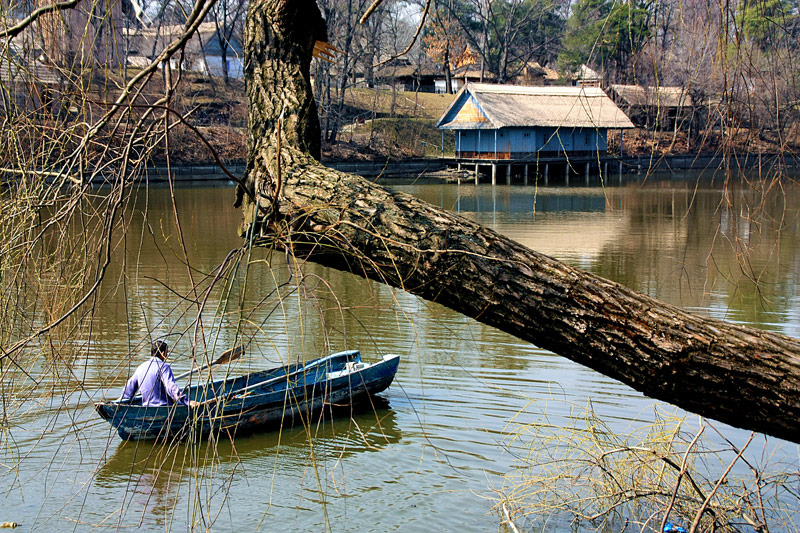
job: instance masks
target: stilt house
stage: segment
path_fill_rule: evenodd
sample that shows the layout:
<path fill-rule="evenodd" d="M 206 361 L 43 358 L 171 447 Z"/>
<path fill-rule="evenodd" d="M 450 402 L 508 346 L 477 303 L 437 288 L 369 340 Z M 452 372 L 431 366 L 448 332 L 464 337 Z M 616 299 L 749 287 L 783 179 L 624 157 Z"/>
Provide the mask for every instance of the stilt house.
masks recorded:
<path fill-rule="evenodd" d="M 563 155 L 587 155 L 607 152 L 608 129 L 633 129 L 631 121 L 599 87 L 534 87 L 469 83 L 461 90 L 436 124 L 439 129 L 455 131 L 456 159 L 529 160 L 538 157 L 553 157 Z"/>

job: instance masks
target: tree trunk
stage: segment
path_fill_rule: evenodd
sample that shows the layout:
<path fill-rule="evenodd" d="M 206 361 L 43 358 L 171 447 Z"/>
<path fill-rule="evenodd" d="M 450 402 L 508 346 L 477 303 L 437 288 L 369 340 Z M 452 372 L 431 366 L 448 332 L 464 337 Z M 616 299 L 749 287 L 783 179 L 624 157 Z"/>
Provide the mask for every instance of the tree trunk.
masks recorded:
<path fill-rule="evenodd" d="M 315 159 L 319 133 L 307 76 L 314 36 L 309 33 L 309 13 L 318 14 L 314 0 L 256 0 L 251 2 L 247 26 L 246 61 L 251 127 L 247 173 L 238 198 L 244 203 L 244 232 L 252 230 L 261 243 L 278 239 L 291 253 L 395 286 L 446 306 L 603 373 L 651 396 L 730 424 L 800 442 L 800 341 L 781 335 L 693 315 L 605 279 L 572 268 L 465 219 L 403 194 L 387 190 L 360 178 L 322 167 Z M 285 118 L 280 136 L 275 129 L 282 111 Z M 280 142 L 280 165 L 275 156 Z"/>
<path fill-rule="evenodd" d="M 445 75 L 445 85 L 446 83 L 445 94 L 449 95 L 453 94 L 452 85 L 452 75 L 450 67 L 450 62 L 449 45 L 445 46 L 444 54 L 443 67 Z"/>

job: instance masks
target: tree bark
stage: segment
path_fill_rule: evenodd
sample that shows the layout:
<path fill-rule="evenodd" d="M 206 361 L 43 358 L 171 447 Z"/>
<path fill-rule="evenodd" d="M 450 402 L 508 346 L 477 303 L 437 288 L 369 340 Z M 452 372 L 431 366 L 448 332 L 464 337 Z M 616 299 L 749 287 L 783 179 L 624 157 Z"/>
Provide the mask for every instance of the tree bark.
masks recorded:
<path fill-rule="evenodd" d="M 246 72 L 250 102 L 251 138 L 247 172 L 238 196 L 244 207 L 244 234 L 252 230 L 260 242 L 281 242 L 290 253 L 383 282 L 444 305 L 619 380 L 652 397 L 729 424 L 800 442 L 800 342 L 794 338 L 691 314 L 610 281 L 565 265 L 452 213 L 442 210 L 404 194 L 384 189 L 358 177 L 325 168 L 318 163 L 313 151 L 319 131 L 307 76 L 314 36 L 306 34 L 312 12 L 315 24 L 323 21 L 313 0 L 255 0 L 250 3 L 246 42 Z M 285 117 L 280 135 L 276 128 L 281 112 Z M 266 71 L 270 76 L 253 76 Z"/>

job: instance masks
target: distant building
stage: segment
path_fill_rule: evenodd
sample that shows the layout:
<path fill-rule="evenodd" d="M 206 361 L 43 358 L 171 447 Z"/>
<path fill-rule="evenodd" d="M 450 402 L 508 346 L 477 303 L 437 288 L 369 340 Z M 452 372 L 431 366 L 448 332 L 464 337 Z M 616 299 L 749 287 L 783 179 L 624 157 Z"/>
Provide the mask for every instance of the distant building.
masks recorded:
<path fill-rule="evenodd" d="M 691 97 L 683 87 L 646 87 L 639 85 L 627 85 L 611 84 L 608 89 L 609 95 L 619 107 L 623 109 L 636 126 L 644 128 L 655 128 L 663 130 L 669 130 L 674 128 L 677 121 L 690 117 L 693 105 Z"/>
<path fill-rule="evenodd" d="M 601 75 L 583 63 L 573 75 L 573 85 L 580 87 L 600 87 L 602 79 Z"/>
<path fill-rule="evenodd" d="M 39 60 L 74 73 L 94 66 L 114 68 L 118 67 L 124 50 L 122 37 L 125 19 L 123 15 L 123 3 L 119 1 L 93 2 L 86 0 L 78 0 L 77 4 L 69 9 L 45 13 L 38 18 L 35 28 L 37 47 L 41 47 L 42 55 Z M 31 7 L 44 8 L 53 4 L 48 0 L 32 0 Z"/>
<path fill-rule="evenodd" d="M 243 47 L 241 42 L 235 35 L 223 43 L 220 39 L 216 26 L 212 21 L 201 24 L 196 33 L 188 42 L 180 59 L 176 57 L 170 60 L 170 66 L 176 70 L 182 57 L 182 67 L 190 71 L 219 77 L 224 76 L 226 66 L 229 78 L 236 79 L 243 78 Z M 129 66 L 141 67 L 150 63 L 153 50 L 160 50 L 182 33 L 184 28 L 180 25 L 133 29 L 128 31 L 131 44 L 127 59 Z M 223 58 L 223 44 L 226 52 Z"/>
<path fill-rule="evenodd" d="M 217 31 L 205 33 L 201 33 L 202 46 L 195 40 L 189 42 L 197 47 L 194 51 L 196 55 L 193 70 L 207 74 L 220 77 L 224 76 L 225 65 L 227 67 L 228 78 L 240 79 L 244 77 L 243 66 L 243 44 L 233 35 L 226 44 L 226 53 L 223 58 L 223 45 Z"/>
<path fill-rule="evenodd" d="M 534 87 L 469 83 L 461 90 L 436 124 L 438 128 L 456 132 L 456 158 L 530 160 L 538 156 L 554 156 L 564 154 L 584 155 L 607 152 L 608 129 L 628 129 L 634 127 L 629 119 L 601 89 L 590 87 Z"/>
<path fill-rule="evenodd" d="M 415 64 L 404 58 L 400 58 L 382 66 L 374 72 L 375 83 L 383 86 L 392 87 L 399 91 L 418 92 L 435 93 L 435 80 L 441 76 L 434 66 L 422 64 Z"/>
<path fill-rule="evenodd" d="M 473 65 L 469 65 L 455 70 L 451 73 L 451 81 L 452 93 L 456 93 L 464 87 L 468 83 L 481 83 L 481 71 Z M 441 94 L 446 93 L 446 80 L 443 74 L 439 74 L 435 84 L 435 92 Z M 484 70 L 483 77 L 483 81 L 491 83 L 495 80 L 494 74 Z"/>
<path fill-rule="evenodd" d="M 59 114 L 65 101 L 60 91 L 64 78 L 57 69 L 42 60 L 43 55 L 41 51 L 33 48 L 24 49 L 13 42 L 5 43 L 5 50 L 0 56 L 0 107 L 7 118 L 21 111 L 37 110 L 46 113 Z"/>
<path fill-rule="evenodd" d="M 516 77 L 515 82 L 520 85 L 531 86 L 543 86 L 556 84 L 560 81 L 561 77 L 558 71 L 544 66 L 537 62 L 528 62 L 523 68 L 521 73 Z"/>

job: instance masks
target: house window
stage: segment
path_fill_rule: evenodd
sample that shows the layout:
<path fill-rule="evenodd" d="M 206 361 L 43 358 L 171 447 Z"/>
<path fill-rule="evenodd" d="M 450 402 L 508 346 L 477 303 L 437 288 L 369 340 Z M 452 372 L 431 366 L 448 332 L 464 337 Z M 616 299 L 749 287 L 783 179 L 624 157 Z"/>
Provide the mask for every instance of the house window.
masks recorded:
<path fill-rule="evenodd" d="M 524 132 L 523 137 L 526 138 L 530 138 L 531 135 L 530 132 Z"/>
<path fill-rule="evenodd" d="M 590 132 L 586 132 L 585 135 L 585 145 L 590 145 L 591 141 L 591 136 Z"/>

